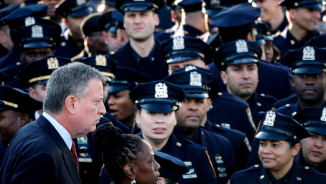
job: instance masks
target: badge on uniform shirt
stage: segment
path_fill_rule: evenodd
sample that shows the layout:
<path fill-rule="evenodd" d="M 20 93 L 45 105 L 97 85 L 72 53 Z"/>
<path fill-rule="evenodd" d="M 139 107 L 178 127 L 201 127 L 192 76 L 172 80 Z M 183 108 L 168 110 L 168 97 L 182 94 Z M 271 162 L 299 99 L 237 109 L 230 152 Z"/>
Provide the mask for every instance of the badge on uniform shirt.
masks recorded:
<path fill-rule="evenodd" d="M 308 46 L 303 49 L 303 53 L 302 60 L 315 60 L 315 51 L 313 47 Z"/>
<path fill-rule="evenodd" d="M 236 52 L 239 53 L 248 52 L 248 48 L 247 44 L 245 40 L 240 40 L 236 41 Z"/>
<path fill-rule="evenodd" d="M 78 6 L 86 4 L 86 1 L 84 0 L 77 0 L 77 4 Z"/>
<path fill-rule="evenodd" d="M 106 68 L 107 64 L 107 60 L 105 56 L 103 55 L 96 55 L 95 61 L 96 59 L 96 65 L 99 66 L 105 66 Z"/>
<path fill-rule="evenodd" d="M 215 160 L 217 164 L 217 169 L 216 169 L 218 172 L 218 174 L 220 178 L 227 177 L 226 169 L 223 158 L 218 154 L 215 155 Z"/>
<path fill-rule="evenodd" d="M 194 66 L 190 65 L 191 66 L 186 66 L 185 68 L 185 72 L 193 70 L 197 70 L 198 69 Z"/>
<path fill-rule="evenodd" d="M 168 94 L 167 87 L 165 83 L 161 83 L 161 82 L 157 84 L 156 83 L 155 90 L 155 98 L 168 98 Z"/>
<path fill-rule="evenodd" d="M 56 57 L 50 57 L 52 58 L 48 58 L 47 61 L 48 69 L 55 69 L 59 68 L 59 63 Z"/>
<path fill-rule="evenodd" d="M 190 75 L 190 85 L 193 86 L 202 86 L 202 78 L 201 74 L 195 71 L 193 72 L 191 72 Z"/>
<path fill-rule="evenodd" d="M 326 108 L 324 108 L 322 112 L 322 115 L 320 119 L 322 121 L 326 121 Z"/>
<path fill-rule="evenodd" d="M 26 18 L 25 19 L 25 27 L 27 27 L 31 25 L 34 25 L 35 24 L 35 20 L 34 17 L 28 17 Z"/>
<path fill-rule="evenodd" d="M 180 36 L 176 36 L 178 37 L 174 37 L 173 40 L 173 45 L 172 49 L 175 50 L 180 50 L 185 48 L 184 43 L 184 38 Z"/>
<path fill-rule="evenodd" d="M 268 111 L 266 115 L 265 120 L 264 119 L 263 125 L 270 126 L 274 126 L 274 122 L 276 117 L 276 115 L 274 111 Z"/>
<path fill-rule="evenodd" d="M 31 37 L 34 38 L 42 38 L 43 36 L 43 30 L 42 26 L 37 25 L 33 25 L 31 29 L 32 29 L 32 33 Z"/>
<path fill-rule="evenodd" d="M 197 178 L 197 174 L 196 174 L 194 169 L 192 165 L 192 162 L 190 161 L 185 161 L 184 163 L 188 168 L 189 172 L 182 175 L 183 179 L 188 179 Z"/>

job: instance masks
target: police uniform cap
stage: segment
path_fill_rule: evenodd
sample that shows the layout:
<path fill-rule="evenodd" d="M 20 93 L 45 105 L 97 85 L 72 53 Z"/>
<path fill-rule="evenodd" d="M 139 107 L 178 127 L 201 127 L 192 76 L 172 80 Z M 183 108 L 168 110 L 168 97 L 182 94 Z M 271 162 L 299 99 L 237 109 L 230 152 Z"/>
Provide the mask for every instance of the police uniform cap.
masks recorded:
<path fill-rule="evenodd" d="M 285 116 L 273 110 L 262 113 L 260 113 L 261 120 L 261 127 L 258 133 L 255 137 L 259 139 L 266 140 L 290 140 L 296 143 L 300 143 L 300 140 L 309 137 L 310 135 L 307 130 L 302 127 L 298 122 L 289 116 Z"/>
<path fill-rule="evenodd" d="M 42 109 L 43 102 L 42 104 L 42 102 L 31 97 L 26 93 L 19 89 L 14 88 L 7 86 L 0 86 L 0 111 L 11 110 L 13 110 L 19 112 L 28 114 L 31 119 L 35 119 L 34 115 L 36 111 Z"/>
<path fill-rule="evenodd" d="M 115 7 L 117 0 L 104 0 L 104 3 L 106 8 Z"/>
<path fill-rule="evenodd" d="M 142 11 L 153 11 L 157 12 L 157 10 L 164 6 L 164 0 L 141 0 L 143 1 L 135 0 L 118 0 L 116 4 L 116 9 L 122 13 L 129 11 L 141 12 Z"/>
<path fill-rule="evenodd" d="M 98 54 L 100 55 L 94 55 L 90 57 L 84 57 L 78 60 L 78 61 L 95 68 L 106 77 L 107 82 L 110 82 L 116 73 L 117 71 L 117 62 L 108 55 L 102 55 Z"/>
<path fill-rule="evenodd" d="M 89 14 L 81 23 L 80 28 L 81 26 L 82 33 L 84 37 L 84 38 L 90 35 L 95 32 L 101 31 L 105 30 L 104 29 L 99 23 L 100 18 L 102 14 L 103 13 L 92 13 L 94 14 Z"/>
<path fill-rule="evenodd" d="M 270 28 L 268 24 L 269 23 L 261 22 L 263 21 L 258 21 L 256 27 L 256 32 L 257 34 L 255 35 L 256 39 L 256 42 L 260 45 L 266 44 L 265 43 L 265 41 L 273 41 L 273 39 L 271 35 L 270 34 Z"/>
<path fill-rule="evenodd" d="M 4 85 L 4 83 L 6 76 L 4 73 L 0 72 L 0 86 L 3 85 Z"/>
<path fill-rule="evenodd" d="M 161 166 L 159 170 L 160 174 L 160 176 L 166 178 L 175 182 L 178 182 L 181 176 L 189 171 L 188 167 L 179 159 L 175 157 L 168 154 L 164 153 L 163 152 L 154 150 L 154 157 L 155 159 L 160 165 Z"/>
<path fill-rule="evenodd" d="M 172 111 L 176 111 L 179 107 L 179 102 L 185 98 L 185 94 L 181 86 L 177 85 L 161 80 L 156 81 L 145 83 L 140 84 L 130 91 L 129 95 L 130 99 L 137 105 L 138 105 L 142 108 L 152 112 L 159 113 L 168 113 Z"/>
<path fill-rule="evenodd" d="M 293 73 L 298 74 L 317 74 L 322 73 L 325 71 L 326 67 L 326 54 L 325 56 L 326 49 L 308 46 L 299 49 L 293 50 L 289 50 L 285 55 L 283 58 L 282 63 L 285 65 L 290 67 Z"/>
<path fill-rule="evenodd" d="M 173 72 L 170 76 L 166 77 L 164 80 L 180 86 L 182 87 L 186 95 L 186 97 L 193 98 L 198 98 L 202 99 L 205 98 L 209 98 L 209 93 L 210 89 L 209 85 L 212 81 L 213 80 L 213 76 L 210 72 L 209 70 L 202 68 L 197 67 L 193 65 L 189 65 L 185 67 L 174 71 Z"/>
<path fill-rule="evenodd" d="M 225 70 L 227 66 L 234 65 L 252 63 L 258 63 L 260 59 L 262 54 L 262 50 L 260 46 L 255 42 L 251 41 L 248 41 L 240 39 L 235 41 L 230 42 L 221 44 L 221 45 L 218 50 L 215 54 L 214 58 L 214 62 L 217 68 L 221 70 Z"/>
<path fill-rule="evenodd" d="M 47 12 L 48 6 L 44 4 L 38 4 L 34 5 L 31 5 L 23 7 L 17 8 L 9 14 L 1 19 L 1 20 L 4 24 L 8 24 L 10 27 L 11 29 L 14 25 L 15 27 L 15 21 L 20 19 L 24 19 L 27 17 L 45 17 L 47 16 Z"/>
<path fill-rule="evenodd" d="M 322 10 L 322 0 L 285 0 L 279 4 L 282 6 L 285 6 L 289 11 L 289 9 L 298 8 L 305 8 L 309 9 Z"/>
<path fill-rule="evenodd" d="M 117 25 L 118 28 L 121 29 L 125 29 L 123 24 L 124 20 L 124 15 L 120 12 L 117 10 L 113 10 L 112 13 L 112 18 L 118 22 Z"/>
<path fill-rule="evenodd" d="M 198 38 L 187 37 L 177 36 L 162 43 L 161 50 L 162 57 L 165 59 L 168 64 L 171 63 L 175 63 L 193 60 L 198 59 L 203 60 L 206 64 L 211 63 L 213 51 L 212 50 L 207 44 L 200 39 Z"/>
<path fill-rule="evenodd" d="M 217 14 L 225 8 L 227 7 L 231 7 L 241 3 L 245 3 L 249 2 L 246 0 L 207 0 L 205 1 L 206 5 L 206 14 L 210 17 L 211 17 Z"/>
<path fill-rule="evenodd" d="M 94 12 L 93 8 L 85 1 L 87 0 L 63 0 L 57 4 L 55 14 L 57 15 L 61 15 L 64 17 L 70 16 L 73 17 L 81 17 L 86 16 Z"/>
<path fill-rule="evenodd" d="M 1 9 L 0 10 L 0 16 L 1 17 L 0 20 L 0 27 L 7 24 L 5 23 L 7 22 L 3 21 L 3 16 L 4 17 L 5 17 L 15 10 L 19 8 L 20 8 L 21 3 L 15 3 L 17 4 L 13 4 Z"/>
<path fill-rule="evenodd" d="M 248 3 L 242 3 L 237 5 L 230 8 L 224 8 L 222 11 L 211 18 L 210 25 L 219 28 L 220 35 L 223 37 L 223 35 L 235 34 L 239 34 L 250 30 L 255 27 L 256 23 L 255 22 L 258 18 L 259 17 L 261 12 L 260 8 L 252 7 L 252 5 Z"/>
<path fill-rule="evenodd" d="M 117 32 L 117 26 L 118 22 L 114 19 L 113 18 L 112 13 L 113 15 L 113 11 L 109 11 L 111 12 L 104 12 L 101 16 L 98 21 L 98 23 L 102 28 L 108 32 Z M 117 11 L 116 9 L 115 11 Z"/>
<path fill-rule="evenodd" d="M 324 107 L 307 107 L 298 112 L 293 118 L 303 125 L 304 128 L 309 131 L 315 133 L 319 134 L 324 135 L 326 136 L 326 108 Z"/>
<path fill-rule="evenodd" d="M 34 48 L 42 48 L 49 47 L 54 48 L 60 44 L 61 40 L 61 27 L 56 23 L 50 20 L 39 18 L 33 17 L 29 17 L 27 18 L 32 18 L 34 22 L 30 25 L 26 25 L 26 19 L 21 19 L 16 21 L 15 24 L 15 28 L 10 30 L 12 40 L 15 45 L 16 46 L 21 49 Z"/>
<path fill-rule="evenodd" d="M 201 0 L 183 0 L 177 4 L 183 8 L 186 13 L 190 12 L 201 11 L 204 6 L 205 8 L 206 4 L 206 3 Z"/>
<path fill-rule="evenodd" d="M 109 94 L 114 93 L 127 89 L 131 89 L 138 85 L 139 83 L 150 82 L 152 81 L 147 75 L 127 67 L 117 67 L 116 75 L 112 78 L 112 82 L 111 80 L 108 90 L 108 92 Z"/>
<path fill-rule="evenodd" d="M 50 77 L 50 76 L 54 70 L 71 62 L 69 58 L 64 58 L 56 56 L 51 55 L 46 57 L 39 60 L 37 60 L 27 64 L 20 72 L 19 74 L 20 84 L 21 88 L 26 88 L 31 86 L 34 84 L 47 84 L 47 82 Z"/>

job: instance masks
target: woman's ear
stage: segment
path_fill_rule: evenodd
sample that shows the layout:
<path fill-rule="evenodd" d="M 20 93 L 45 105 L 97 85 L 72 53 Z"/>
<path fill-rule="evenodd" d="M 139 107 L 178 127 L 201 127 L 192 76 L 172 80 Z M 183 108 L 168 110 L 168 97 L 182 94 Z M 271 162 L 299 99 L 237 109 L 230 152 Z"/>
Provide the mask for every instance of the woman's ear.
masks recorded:
<path fill-rule="evenodd" d="M 140 112 L 138 109 L 136 113 L 135 121 L 138 127 L 141 129 L 140 118 Z"/>
<path fill-rule="evenodd" d="M 124 167 L 124 172 L 126 175 L 128 177 L 132 180 L 136 179 L 135 178 L 135 174 L 133 169 L 132 164 L 126 164 Z"/>
<path fill-rule="evenodd" d="M 301 148 L 301 144 L 299 143 L 298 143 L 293 146 L 295 147 L 293 147 L 291 152 L 293 153 L 290 153 L 294 156 L 296 156 L 299 152 Z"/>

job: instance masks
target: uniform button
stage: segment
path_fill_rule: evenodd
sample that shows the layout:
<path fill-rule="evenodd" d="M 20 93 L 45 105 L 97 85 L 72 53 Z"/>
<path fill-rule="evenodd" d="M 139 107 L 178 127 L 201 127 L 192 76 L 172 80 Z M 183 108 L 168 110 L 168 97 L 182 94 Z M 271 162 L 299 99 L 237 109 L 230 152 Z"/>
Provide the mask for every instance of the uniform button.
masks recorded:
<path fill-rule="evenodd" d="M 264 177 L 264 175 L 262 175 L 261 174 L 260 179 L 263 179 Z"/>
<path fill-rule="evenodd" d="M 220 125 L 216 124 L 216 127 L 220 127 Z"/>
<path fill-rule="evenodd" d="M 295 41 L 293 40 L 290 41 L 292 46 L 293 45 L 295 44 Z"/>
<path fill-rule="evenodd" d="M 261 96 L 265 96 L 266 95 L 262 93 Z"/>
<path fill-rule="evenodd" d="M 20 65 L 21 63 L 20 62 L 16 62 L 16 65 Z"/>
<path fill-rule="evenodd" d="M 177 142 L 176 145 L 180 147 L 181 147 L 181 143 Z"/>
<path fill-rule="evenodd" d="M 67 43 L 63 42 L 61 44 L 62 47 L 66 46 L 66 44 Z"/>
<path fill-rule="evenodd" d="M 310 168 L 307 166 L 304 168 L 307 170 Z"/>
<path fill-rule="evenodd" d="M 286 104 L 286 107 L 289 107 L 290 105 L 291 104 Z"/>
<path fill-rule="evenodd" d="M 257 106 L 262 106 L 260 105 L 262 104 L 257 102 Z"/>
<path fill-rule="evenodd" d="M 260 166 L 257 164 L 253 167 L 258 168 Z"/>
<path fill-rule="evenodd" d="M 297 112 L 293 112 L 292 115 L 293 116 L 297 114 Z"/>
<path fill-rule="evenodd" d="M 217 94 L 221 96 L 223 94 L 220 92 Z"/>

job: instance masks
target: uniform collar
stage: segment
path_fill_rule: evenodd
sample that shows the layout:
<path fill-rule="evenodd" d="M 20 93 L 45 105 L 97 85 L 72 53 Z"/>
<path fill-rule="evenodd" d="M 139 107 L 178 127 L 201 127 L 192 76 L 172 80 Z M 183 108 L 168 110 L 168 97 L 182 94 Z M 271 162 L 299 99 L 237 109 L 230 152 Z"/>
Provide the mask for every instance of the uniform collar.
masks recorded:
<path fill-rule="evenodd" d="M 305 43 L 313 37 L 318 35 L 318 32 L 314 31 L 309 31 L 307 35 L 303 38 L 300 41 L 295 38 L 290 32 L 288 28 L 288 26 L 287 26 L 284 31 L 286 31 L 286 35 L 283 34 L 285 33 L 282 33 L 283 37 L 284 35 L 285 37 L 290 43 L 291 48 L 299 48 L 305 45 Z"/>
<path fill-rule="evenodd" d="M 136 61 L 139 66 L 141 60 L 144 60 L 149 59 L 149 60 L 152 64 L 155 60 L 155 54 L 158 46 L 158 42 L 155 38 L 155 41 L 154 46 L 150 53 L 147 57 L 143 58 L 140 56 L 139 55 L 132 47 L 130 43 L 129 41 L 129 43 L 130 49 L 132 53 L 132 54 Z"/>
<path fill-rule="evenodd" d="M 276 30 L 272 31 L 271 32 L 272 36 L 274 34 L 280 34 L 282 31 L 283 33 L 283 31 L 288 25 L 288 21 L 285 15 L 284 16 L 282 23 L 278 26 Z"/>
<path fill-rule="evenodd" d="M 203 32 L 196 28 L 192 26 L 188 25 L 183 25 L 183 29 L 184 29 L 185 36 L 188 35 L 188 36 L 191 35 L 189 36 L 199 37 L 204 34 Z"/>
<path fill-rule="evenodd" d="M 269 170 L 267 170 L 267 174 L 271 182 L 271 184 L 287 184 L 289 180 L 293 170 L 293 165 L 290 170 L 280 179 L 278 180 L 273 176 Z"/>

